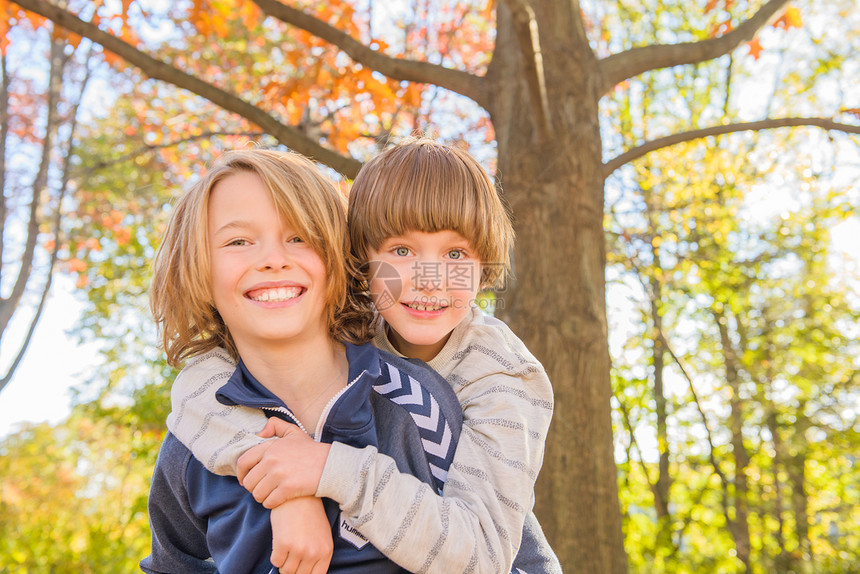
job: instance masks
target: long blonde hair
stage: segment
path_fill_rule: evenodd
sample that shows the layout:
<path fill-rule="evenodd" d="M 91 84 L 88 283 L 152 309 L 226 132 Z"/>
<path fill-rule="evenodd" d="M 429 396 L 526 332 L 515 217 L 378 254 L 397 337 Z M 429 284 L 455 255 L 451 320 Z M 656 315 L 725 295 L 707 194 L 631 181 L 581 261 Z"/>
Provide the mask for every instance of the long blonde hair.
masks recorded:
<path fill-rule="evenodd" d="M 271 194 L 279 214 L 314 250 L 324 262 L 327 274 L 326 312 L 330 335 L 337 340 L 361 343 L 371 338 L 373 317 L 368 297 L 354 288 L 357 266 L 351 254 L 346 224 L 346 199 L 309 159 L 296 153 L 257 149 L 226 152 L 204 176 L 179 197 L 155 257 L 150 295 L 150 306 L 159 329 L 169 365 L 179 366 L 185 358 L 222 346 L 236 359 L 238 355 L 232 336 L 213 303 L 210 274 L 208 224 L 208 208 L 211 192 L 217 183 L 236 173 L 249 172 L 258 175 Z"/>

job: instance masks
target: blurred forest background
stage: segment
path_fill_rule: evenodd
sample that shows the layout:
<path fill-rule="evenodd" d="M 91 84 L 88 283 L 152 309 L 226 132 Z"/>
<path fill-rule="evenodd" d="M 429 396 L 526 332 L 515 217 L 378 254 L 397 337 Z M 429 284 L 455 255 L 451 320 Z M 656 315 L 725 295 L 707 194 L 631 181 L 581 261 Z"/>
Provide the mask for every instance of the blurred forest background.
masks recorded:
<path fill-rule="evenodd" d="M 558 398 L 535 508 L 568 573 L 850 573 L 860 565 L 860 380 L 860 280 L 856 247 L 860 240 L 860 10 L 855 0 L 401 0 L 301 0 L 284 4 L 273 0 L 0 0 L 0 343 L 10 360 L 0 373 L 0 400 L 35 332 L 54 276 L 72 277 L 85 310 L 70 338 L 97 343 L 101 355 L 65 421 L 22 426 L 0 440 L 0 573 L 133 572 L 150 547 L 146 503 L 149 478 L 164 431 L 173 373 L 163 362 L 147 307 L 148 268 L 174 197 L 225 149 L 253 146 L 290 148 L 313 157 L 345 185 L 363 162 L 392 140 L 418 131 L 470 149 L 498 179 L 516 219 L 515 278 L 495 296 L 496 309 L 548 368 Z M 22 337 L 7 335 L 12 321 L 24 325 Z M 29 381 L 34 401 L 40 400 L 40 381 Z"/>

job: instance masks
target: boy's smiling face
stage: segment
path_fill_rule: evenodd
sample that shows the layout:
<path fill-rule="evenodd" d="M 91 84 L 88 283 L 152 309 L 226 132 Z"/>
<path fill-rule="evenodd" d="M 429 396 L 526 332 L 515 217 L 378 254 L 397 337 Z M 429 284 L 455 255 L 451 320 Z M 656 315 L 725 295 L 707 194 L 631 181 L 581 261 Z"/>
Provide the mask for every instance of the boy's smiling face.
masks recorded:
<path fill-rule="evenodd" d="M 437 355 L 447 341 L 452 330 L 469 314 L 480 286 L 481 276 L 481 263 L 467 239 L 455 230 L 432 232 L 412 231 L 385 239 L 378 249 L 369 251 L 370 280 L 369 285 L 374 304 L 390 328 L 390 340 L 397 350 L 408 357 L 428 361 Z"/>
<path fill-rule="evenodd" d="M 213 189 L 209 201 L 208 228 L 210 254 L 212 294 L 215 306 L 229 329 L 242 356 L 254 349 L 312 337 L 326 337 L 328 331 L 324 313 L 327 280 L 325 264 L 318 254 L 282 220 L 269 192 L 257 174 L 242 172 L 230 176 L 217 183 Z"/>

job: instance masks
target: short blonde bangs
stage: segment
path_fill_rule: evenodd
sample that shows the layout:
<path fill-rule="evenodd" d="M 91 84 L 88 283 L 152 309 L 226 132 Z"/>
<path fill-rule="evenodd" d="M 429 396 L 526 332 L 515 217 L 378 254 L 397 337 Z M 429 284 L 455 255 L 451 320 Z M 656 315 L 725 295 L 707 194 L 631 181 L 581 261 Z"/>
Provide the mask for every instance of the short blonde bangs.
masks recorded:
<path fill-rule="evenodd" d="M 354 251 L 359 259 L 366 262 L 370 249 L 376 250 L 387 238 L 411 231 L 432 232 L 454 230 L 467 239 L 482 263 L 482 285 L 499 286 L 509 267 L 509 255 L 514 235 L 507 210 L 489 176 L 472 156 L 466 152 L 423 138 L 407 140 L 383 152 L 363 166 L 353 183 L 349 200 L 349 230 Z"/>
<path fill-rule="evenodd" d="M 185 192 L 177 202 L 154 262 L 150 301 L 153 314 L 160 329 L 169 364 L 177 366 L 186 358 L 222 345 L 236 358 L 238 354 L 230 333 L 213 304 L 211 289 L 208 226 L 208 204 L 212 191 L 217 184 L 232 175 L 246 171 L 258 175 L 271 194 L 279 214 L 324 261 L 327 273 L 326 313 L 330 332 L 335 339 L 361 343 L 372 337 L 372 313 L 366 297 L 354 294 L 356 265 L 350 253 L 346 221 L 346 199 L 322 173 L 314 163 L 299 154 L 260 149 L 227 152 L 217 160 L 211 170 Z"/>

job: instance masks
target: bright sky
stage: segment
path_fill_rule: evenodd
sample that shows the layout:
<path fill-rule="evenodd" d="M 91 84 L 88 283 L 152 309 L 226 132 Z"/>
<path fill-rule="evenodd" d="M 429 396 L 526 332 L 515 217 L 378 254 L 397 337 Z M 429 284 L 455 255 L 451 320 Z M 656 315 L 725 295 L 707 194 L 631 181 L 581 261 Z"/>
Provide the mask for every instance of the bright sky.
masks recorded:
<path fill-rule="evenodd" d="M 70 389 L 83 380 L 82 376 L 96 361 L 95 345 L 79 346 L 69 333 L 79 319 L 83 305 L 73 297 L 74 281 L 66 277 L 56 276 L 52 287 L 52 291 L 28 351 L 13 378 L 0 394 L 0 438 L 19 428 L 21 422 L 60 422 L 69 412 L 71 398 Z M 25 334 L 21 320 L 17 321 L 4 339 L 3 351 L 0 355 L 0 365 L 5 373 Z"/>

